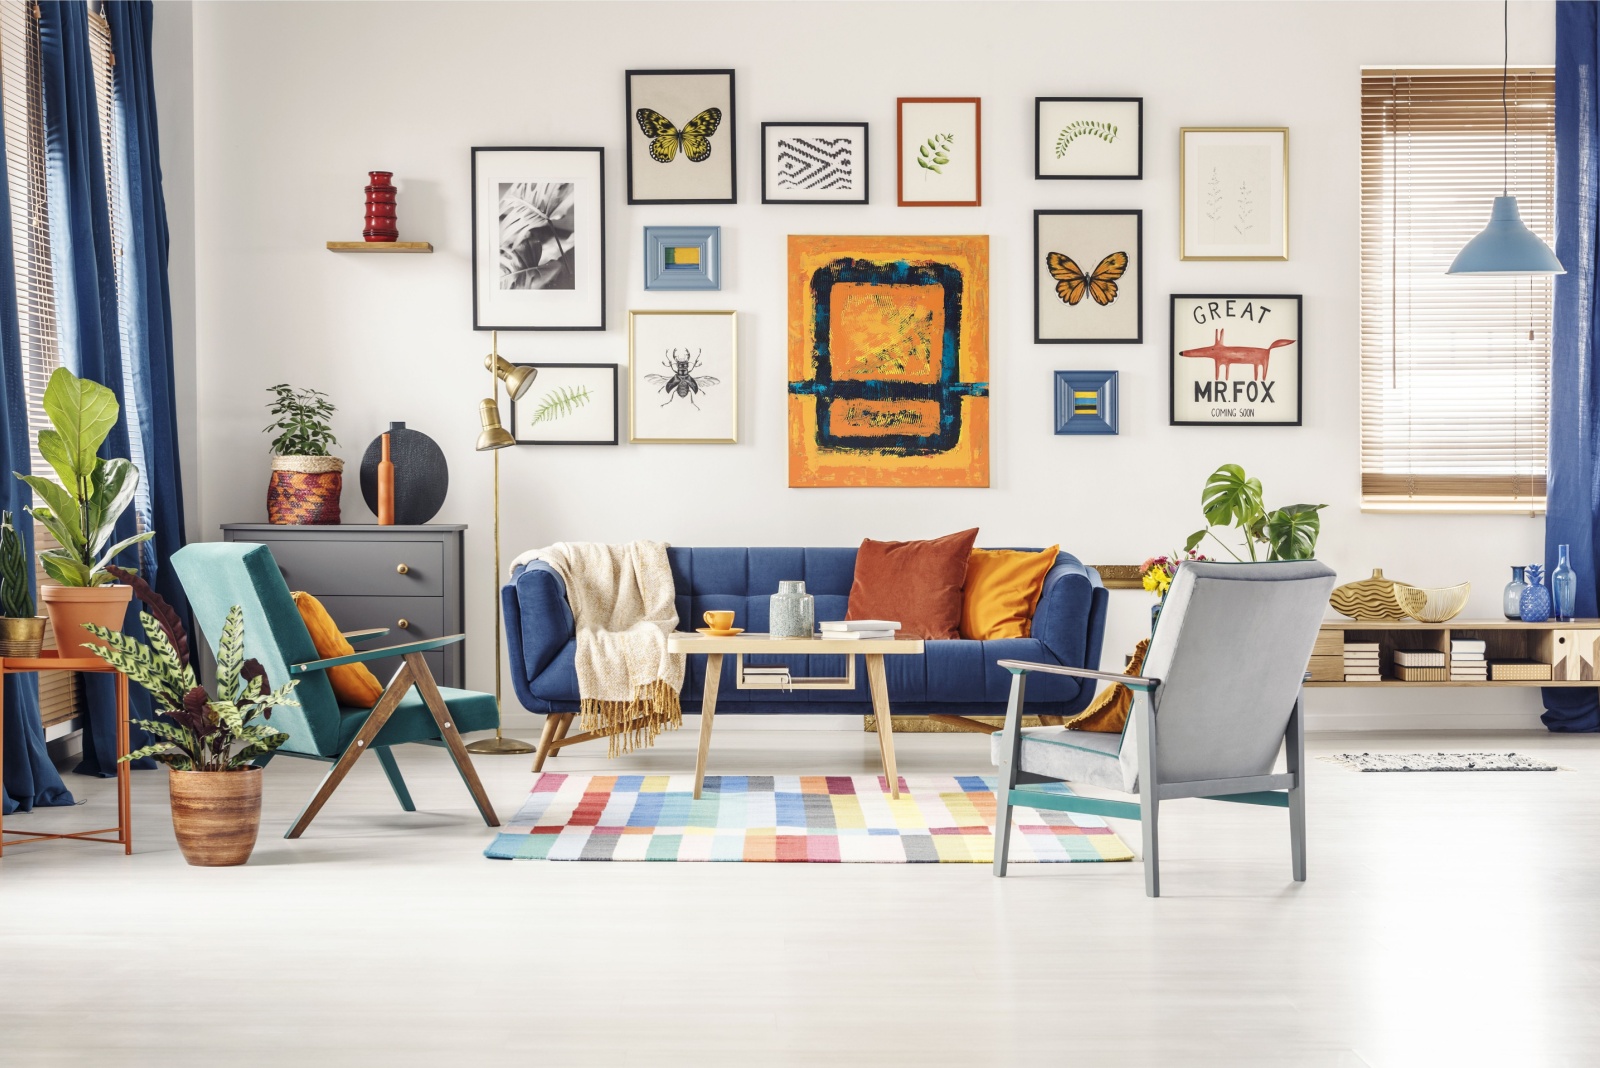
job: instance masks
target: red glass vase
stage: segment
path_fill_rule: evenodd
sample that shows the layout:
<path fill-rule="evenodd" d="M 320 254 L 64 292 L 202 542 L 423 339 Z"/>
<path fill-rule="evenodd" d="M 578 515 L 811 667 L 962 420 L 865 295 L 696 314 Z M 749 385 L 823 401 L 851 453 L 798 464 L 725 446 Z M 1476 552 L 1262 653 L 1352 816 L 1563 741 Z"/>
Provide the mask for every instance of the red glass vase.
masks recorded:
<path fill-rule="evenodd" d="M 399 239 L 396 218 L 396 188 L 391 184 L 392 172 L 382 171 L 371 171 L 369 175 L 370 184 L 365 187 L 366 201 L 365 225 L 363 231 L 363 238 L 369 242 L 394 242 Z"/>

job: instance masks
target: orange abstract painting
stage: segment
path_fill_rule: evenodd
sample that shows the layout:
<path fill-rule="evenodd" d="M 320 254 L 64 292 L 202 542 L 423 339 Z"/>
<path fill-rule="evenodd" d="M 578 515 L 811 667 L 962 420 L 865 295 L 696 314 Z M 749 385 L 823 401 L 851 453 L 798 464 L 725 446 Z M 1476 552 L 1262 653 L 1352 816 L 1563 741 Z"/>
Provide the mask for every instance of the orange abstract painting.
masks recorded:
<path fill-rule="evenodd" d="M 790 236 L 788 253 L 789 339 L 788 363 L 790 487 L 989 486 L 988 236 L 917 237 Z"/>

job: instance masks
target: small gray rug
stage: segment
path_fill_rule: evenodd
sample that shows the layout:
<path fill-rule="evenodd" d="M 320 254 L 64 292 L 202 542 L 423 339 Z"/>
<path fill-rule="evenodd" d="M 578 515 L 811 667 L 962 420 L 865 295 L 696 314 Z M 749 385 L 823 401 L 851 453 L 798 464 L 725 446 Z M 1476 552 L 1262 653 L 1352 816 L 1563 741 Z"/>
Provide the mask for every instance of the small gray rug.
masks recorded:
<path fill-rule="evenodd" d="M 1457 772 L 1480 771 L 1557 771 L 1557 765 L 1513 753 L 1493 753 L 1475 752 L 1441 753 L 1348 753 L 1328 755 L 1320 758 L 1362 772 Z"/>

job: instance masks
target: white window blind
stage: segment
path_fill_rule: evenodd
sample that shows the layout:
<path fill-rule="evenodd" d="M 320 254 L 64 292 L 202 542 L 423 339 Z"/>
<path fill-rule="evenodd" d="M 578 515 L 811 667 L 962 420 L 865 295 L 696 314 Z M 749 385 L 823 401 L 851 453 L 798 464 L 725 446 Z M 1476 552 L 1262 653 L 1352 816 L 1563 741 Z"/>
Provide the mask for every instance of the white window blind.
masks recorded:
<path fill-rule="evenodd" d="M 1553 243 L 1555 158 L 1553 69 L 1512 68 L 1506 93 L 1511 138 L 1503 137 L 1500 69 L 1385 68 L 1362 71 L 1361 231 L 1361 459 L 1363 506 L 1538 511 L 1544 507 L 1552 283 L 1545 277 L 1445 275 L 1456 253 L 1482 229 L 1503 186 L 1518 198 L 1523 220 L 1534 233 Z"/>
<path fill-rule="evenodd" d="M 36 473 L 49 471 L 36 446 L 36 431 L 48 425 L 42 409 L 42 396 L 50 373 L 59 365 L 47 192 L 47 165 L 37 19 L 33 3 L 22 0 L 0 0 L 0 101 L 3 105 L 4 129 L 19 329 L 32 445 L 32 468 Z M 78 707 L 75 675 L 51 671 L 40 675 L 41 717 L 47 726 L 72 718 Z M 41 525 L 34 524 L 35 551 L 56 547 L 55 539 Z M 46 648 L 55 648 L 55 636 L 47 631 Z M 36 564 L 36 574 L 41 584 L 49 582 Z"/>

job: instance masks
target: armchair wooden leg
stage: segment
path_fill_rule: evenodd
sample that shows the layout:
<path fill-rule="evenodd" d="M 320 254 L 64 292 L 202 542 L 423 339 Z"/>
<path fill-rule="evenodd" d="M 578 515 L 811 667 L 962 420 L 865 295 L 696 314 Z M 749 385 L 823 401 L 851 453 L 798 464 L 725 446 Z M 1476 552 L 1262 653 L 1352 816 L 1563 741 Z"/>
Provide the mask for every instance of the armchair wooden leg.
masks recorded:
<path fill-rule="evenodd" d="M 1134 694 L 1134 712 L 1138 724 L 1140 812 L 1143 860 L 1145 868 L 1145 883 L 1147 896 L 1154 898 L 1160 896 L 1158 823 L 1159 809 L 1157 746 L 1154 716 L 1148 695 L 1142 691 Z"/>
<path fill-rule="evenodd" d="M 347 747 L 329 771 L 311 800 L 285 835 L 286 839 L 297 839 L 309 825 L 352 767 L 389 719 L 400 701 L 410 689 L 414 681 L 409 662 L 403 664 L 393 677 L 356 737 Z"/>
<path fill-rule="evenodd" d="M 1010 793 L 1015 786 L 1020 755 L 1021 733 L 1021 719 L 1025 698 L 1026 675 L 1021 672 L 1013 672 L 1006 722 L 1002 742 L 1002 761 L 996 783 L 996 817 L 995 821 L 993 870 L 995 877 L 1005 877 L 1007 869 L 1009 845 L 1012 829 Z"/>
<path fill-rule="evenodd" d="M 556 737 L 558 725 L 562 719 L 562 714 L 552 712 L 546 715 L 545 720 L 532 765 L 532 772 L 540 773 L 545 762 L 552 751 L 551 746 Z"/>
<path fill-rule="evenodd" d="M 392 789 L 397 797 L 403 811 L 411 812 L 415 811 L 415 806 L 390 747 L 375 747 L 376 754 Z"/>
<path fill-rule="evenodd" d="M 1300 882 L 1306 881 L 1306 831 L 1303 694 L 1298 695 L 1289 721 L 1285 740 L 1286 770 L 1294 776 L 1294 785 L 1288 792 L 1293 880 Z"/>
<path fill-rule="evenodd" d="M 439 727 L 459 773 L 468 787 L 486 824 L 494 828 L 500 824 L 452 718 L 432 676 L 431 671 L 421 653 L 410 653 L 405 656 L 405 663 L 411 668 L 418 689 Z"/>

